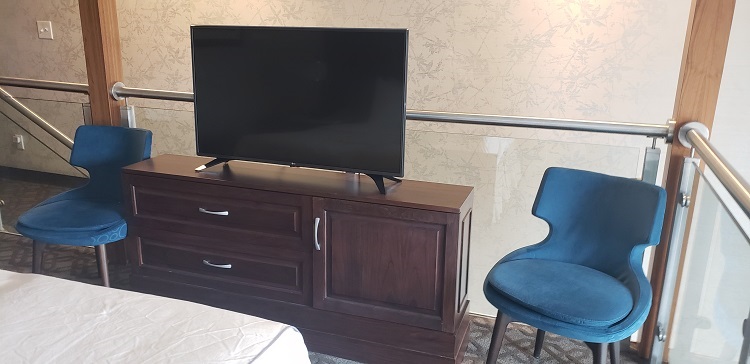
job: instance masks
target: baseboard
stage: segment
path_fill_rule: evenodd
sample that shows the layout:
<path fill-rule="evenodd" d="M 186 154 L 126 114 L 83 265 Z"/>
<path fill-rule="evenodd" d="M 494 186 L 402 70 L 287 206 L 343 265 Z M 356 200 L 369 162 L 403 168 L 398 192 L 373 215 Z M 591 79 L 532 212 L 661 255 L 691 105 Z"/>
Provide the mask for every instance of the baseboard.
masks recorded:
<path fill-rule="evenodd" d="M 480 313 L 472 312 L 467 312 L 467 316 L 468 315 L 471 317 L 481 318 L 490 319 L 496 319 L 496 316 L 489 315 Z"/>
<path fill-rule="evenodd" d="M 86 183 L 87 177 L 79 177 L 46 172 L 36 171 L 4 166 L 0 166 L 0 178 L 4 178 L 34 183 L 40 183 L 72 188 L 80 186 Z"/>

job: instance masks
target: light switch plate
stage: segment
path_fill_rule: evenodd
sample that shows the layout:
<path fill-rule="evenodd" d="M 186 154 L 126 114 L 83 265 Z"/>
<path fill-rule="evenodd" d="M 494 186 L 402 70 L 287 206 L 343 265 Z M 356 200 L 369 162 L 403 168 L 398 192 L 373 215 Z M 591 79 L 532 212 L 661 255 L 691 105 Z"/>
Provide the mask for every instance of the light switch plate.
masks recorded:
<path fill-rule="evenodd" d="M 38 38 L 43 39 L 53 39 L 53 33 L 52 28 L 51 21 L 37 21 Z"/>
<path fill-rule="evenodd" d="M 19 134 L 17 134 L 13 136 L 13 142 L 16 146 L 17 149 L 21 150 L 25 150 L 25 145 L 23 135 Z"/>

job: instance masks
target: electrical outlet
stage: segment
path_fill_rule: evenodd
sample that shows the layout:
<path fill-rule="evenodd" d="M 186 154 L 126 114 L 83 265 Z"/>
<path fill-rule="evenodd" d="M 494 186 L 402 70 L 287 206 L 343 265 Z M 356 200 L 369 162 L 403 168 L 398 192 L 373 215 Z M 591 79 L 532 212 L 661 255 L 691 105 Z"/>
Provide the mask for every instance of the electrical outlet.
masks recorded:
<path fill-rule="evenodd" d="M 51 21 L 37 21 L 38 38 L 41 39 L 53 39 L 53 34 Z"/>
<path fill-rule="evenodd" d="M 13 136 L 13 142 L 16 146 L 17 149 L 21 150 L 25 150 L 25 147 L 23 135 L 17 134 Z"/>

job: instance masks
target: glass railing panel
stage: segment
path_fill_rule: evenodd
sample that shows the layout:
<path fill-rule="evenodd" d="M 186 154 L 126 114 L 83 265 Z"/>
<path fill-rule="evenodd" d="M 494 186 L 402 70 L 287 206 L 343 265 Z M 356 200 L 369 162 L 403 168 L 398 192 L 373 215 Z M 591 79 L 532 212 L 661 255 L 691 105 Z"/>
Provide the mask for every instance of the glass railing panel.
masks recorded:
<path fill-rule="evenodd" d="M 614 145 L 565 141 L 566 137 L 558 137 L 539 139 L 540 135 L 536 134 L 537 139 L 512 137 L 494 131 L 498 128 L 463 128 L 458 132 L 427 130 L 420 125 L 413 123 L 408 126 L 406 137 L 405 178 L 410 179 L 474 186 L 473 214 L 468 287 L 471 312 L 494 316 L 497 310 L 487 302 L 482 292 L 482 286 L 485 276 L 497 261 L 515 249 L 541 241 L 548 233 L 547 223 L 531 215 L 532 206 L 544 171 L 551 166 L 567 167 L 593 171 L 632 178 L 639 178 L 641 154 L 645 148 L 631 145 Z"/>
<path fill-rule="evenodd" d="M 135 111 L 137 127 L 147 129 L 153 131 L 152 156 L 164 154 L 195 155 L 196 151 L 194 124 L 195 124 L 193 111 L 147 107 L 136 107 Z"/>
<path fill-rule="evenodd" d="M 14 233 L 15 222 L 19 215 L 40 202 L 52 196 L 82 183 L 86 171 L 72 167 L 68 162 L 70 150 L 4 101 L 0 101 L 0 140 L 0 149 L 8 152 L 0 154 L 0 199 L 4 204 L 0 207 L 1 231 Z M 72 139 L 77 127 L 83 124 L 83 103 L 18 98 L 19 101 Z M 17 135 L 23 136 L 23 149 L 19 148 L 12 138 Z"/>
<path fill-rule="evenodd" d="M 405 178 L 419 180 L 475 186 L 469 278 L 469 296 L 472 312 L 494 315 L 496 310 L 484 299 L 481 286 L 487 272 L 501 257 L 517 248 L 538 242 L 547 235 L 547 225 L 531 215 L 531 208 L 544 170 L 550 166 L 570 167 L 635 178 L 640 177 L 644 151 L 653 141 L 647 138 L 590 133 L 421 122 L 408 120 L 406 125 L 405 154 Z M 152 155 L 169 154 L 196 155 L 193 111 L 137 106 L 136 111 L 136 126 L 154 131 Z"/>
<path fill-rule="evenodd" d="M 696 196 L 692 199 L 695 211 L 689 229 L 689 239 L 685 254 L 683 270 L 675 313 L 668 360 L 675 363 L 738 363 L 743 340 L 742 325 L 750 310 L 750 290 L 747 285 L 750 274 L 750 240 L 748 236 L 749 220 L 709 171 L 704 174 L 699 171 L 696 176 L 699 186 Z"/>

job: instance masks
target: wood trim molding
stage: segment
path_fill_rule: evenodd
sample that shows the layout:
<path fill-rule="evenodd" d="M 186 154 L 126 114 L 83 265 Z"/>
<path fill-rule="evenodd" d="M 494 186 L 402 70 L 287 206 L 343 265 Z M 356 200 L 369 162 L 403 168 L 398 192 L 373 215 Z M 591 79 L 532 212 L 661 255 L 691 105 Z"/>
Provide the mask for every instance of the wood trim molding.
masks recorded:
<path fill-rule="evenodd" d="M 691 8 L 673 114 L 673 118 L 676 122 L 676 131 L 686 123 L 692 121 L 699 121 L 711 129 L 713 123 L 735 5 L 735 0 L 693 0 Z M 680 145 L 677 139 L 668 149 L 668 162 L 665 185 L 667 192 L 667 206 L 660 244 L 655 248 L 651 282 L 654 294 L 651 311 L 643 327 L 643 334 L 638 353 L 645 358 L 650 358 L 653 343 L 655 338 L 654 333 L 664 280 L 669 241 L 672 233 L 671 229 L 674 219 L 674 208 L 679 190 L 680 172 L 684 158 L 690 155 L 690 149 Z M 686 235 L 683 247 L 682 261 L 689 236 Z M 693 207 L 691 206 L 688 218 L 688 224 L 692 217 Z M 675 291 L 676 298 L 679 287 L 679 279 Z M 668 344 L 670 330 L 668 330 L 667 342 Z M 673 316 L 669 324 L 671 330 Z"/>
<path fill-rule="evenodd" d="M 121 101 L 117 101 L 110 97 L 109 90 L 114 83 L 122 80 L 122 60 L 116 6 L 116 0 L 78 0 L 87 73 L 92 124 L 121 126 L 120 107 L 125 104 Z M 124 242 L 107 244 L 107 252 L 110 262 L 123 265 L 126 261 Z"/>
<path fill-rule="evenodd" d="M 120 42 L 116 6 L 116 0 L 79 0 L 79 6 L 89 89 L 89 96 L 93 125 L 120 125 L 120 107 L 124 104 L 111 98 L 109 94 L 109 88 L 116 82 L 122 80 L 122 67 Z"/>

